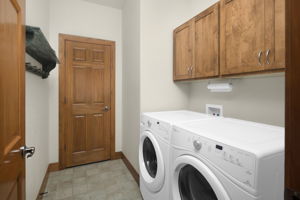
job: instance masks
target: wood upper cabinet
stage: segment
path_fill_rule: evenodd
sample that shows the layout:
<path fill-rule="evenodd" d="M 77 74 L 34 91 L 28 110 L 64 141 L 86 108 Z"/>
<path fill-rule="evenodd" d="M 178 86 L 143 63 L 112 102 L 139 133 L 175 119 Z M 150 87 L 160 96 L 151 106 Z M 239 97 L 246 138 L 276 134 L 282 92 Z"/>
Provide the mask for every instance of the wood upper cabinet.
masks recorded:
<path fill-rule="evenodd" d="M 280 69 L 285 67 L 285 31 L 284 0 L 221 0 L 221 26 L 220 43 L 221 47 L 220 56 L 220 63 L 221 75 L 227 75 L 254 72 L 258 72 L 266 70 Z"/>
<path fill-rule="evenodd" d="M 285 10 L 286 6 L 285 4 L 285 0 L 265 0 L 265 53 L 266 59 L 265 68 L 266 70 L 271 69 L 281 69 L 285 68 L 286 64 L 286 60 L 285 56 L 286 52 L 285 43 L 286 45 L 285 36 L 286 29 L 285 22 Z"/>
<path fill-rule="evenodd" d="M 174 42 L 174 55 L 173 76 L 174 80 L 184 80 L 192 78 L 192 71 L 194 64 L 194 19 L 193 19 L 182 25 L 176 29 L 175 28 L 173 36 Z"/>
<path fill-rule="evenodd" d="M 219 2 L 201 13 L 186 23 L 174 30 L 174 80 L 183 80 L 199 78 L 215 77 L 219 75 Z"/>
<path fill-rule="evenodd" d="M 194 46 L 195 52 L 195 70 L 193 70 L 193 78 L 200 78 L 215 77 L 219 75 L 219 3 L 217 3 L 200 14 L 195 17 L 195 48 Z"/>
<path fill-rule="evenodd" d="M 243 74 L 267 72 L 278 71 L 284 69 L 286 64 L 285 53 L 285 34 L 286 30 L 285 25 L 285 0 L 221 0 L 220 3 L 215 4 L 192 19 L 174 30 L 174 80 L 182 80 L 199 79 Z"/>
<path fill-rule="evenodd" d="M 234 74 L 248 72 L 259 71 L 263 69 L 265 59 L 263 55 L 264 47 L 264 0 L 221 0 L 221 36 L 220 34 L 221 49 L 220 56 L 221 54 L 220 67 L 222 75 Z"/>

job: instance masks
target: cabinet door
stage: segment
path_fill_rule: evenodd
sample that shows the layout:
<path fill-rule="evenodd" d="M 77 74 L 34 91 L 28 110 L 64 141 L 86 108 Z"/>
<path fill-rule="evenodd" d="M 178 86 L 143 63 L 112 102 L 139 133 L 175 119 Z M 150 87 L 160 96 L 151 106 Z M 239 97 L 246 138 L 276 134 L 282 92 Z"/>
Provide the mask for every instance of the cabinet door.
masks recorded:
<path fill-rule="evenodd" d="M 265 56 L 263 56 L 264 52 L 264 42 L 265 38 L 264 33 L 264 0 L 221 0 L 221 44 L 220 63 L 221 75 L 235 74 L 260 71 L 264 69 Z"/>
<path fill-rule="evenodd" d="M 214 77 L 219 75 L 219 4 L 216 4 L 198 15 L 195 19 L 195 65 L 194 78 L 201 78 Z"/>
<path fill-rule="evenodd" d="M 285 0 L 265 0 L 265 55 L 266 59 L 265 64 L 265 69 L 280 69 L 285 68 Z"/>
<path fill-rule="evenodd" d="M 174 30 L 174 63 L 173 76 L 174 80 L 183 80 L 192 78 L 192 68 L 194 64 L 194 20 L 191 20 Z"/>

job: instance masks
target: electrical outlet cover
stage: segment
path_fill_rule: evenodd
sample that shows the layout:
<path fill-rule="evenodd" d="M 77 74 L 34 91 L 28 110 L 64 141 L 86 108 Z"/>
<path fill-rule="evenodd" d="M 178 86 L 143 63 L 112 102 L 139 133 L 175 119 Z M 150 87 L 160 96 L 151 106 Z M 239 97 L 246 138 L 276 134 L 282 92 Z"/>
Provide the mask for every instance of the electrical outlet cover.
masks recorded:
<path fill-rule="evenodd" d="M 224 106 L 220 105 L 206 104 L 206 114 L 218 117 L 223 117 L 223 107 Z"/>

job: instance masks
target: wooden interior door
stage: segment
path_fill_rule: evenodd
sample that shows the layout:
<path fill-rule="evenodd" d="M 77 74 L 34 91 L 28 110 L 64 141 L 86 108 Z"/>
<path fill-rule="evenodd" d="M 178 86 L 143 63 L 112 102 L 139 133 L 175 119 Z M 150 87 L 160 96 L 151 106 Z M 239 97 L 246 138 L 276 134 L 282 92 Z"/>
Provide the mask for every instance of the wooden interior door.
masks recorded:
<path fill-rule="evenodd" d="M 25 161 L 19 149 L 24 146 L 25 138 L 25 132 L 24 128 L 25 120 L 25 101 L 24 97 L 25 87 L 24 80 L 25 76 L 24 72 L 25 66 L 24 56 L 25 58 L 25 49 L 24 40 L 25 36 L 24 21 L 24 0 L 0 0 L 0 200 L 21 200 L 25 199 L 25 193 L 24 189 L 25 181 Z"/>
<path fill-rule="evenodd" d="M 265 28 L 264 27 L 264 0 L 221 0 L 221 32 L 220 36 L 221 44 L 220 70 L 222 75 L 231 74 L 236 74 L 248 72 L 255 72 L 264 70 L 264 64 L 265 60 L 264 53 L 264 42 L 265 38 L 264 33 Z"/>
<path fill-rule="evenodd" d="M 287 200 L 300 200 L 300 161 L 299 157 L 300 149 L 300 106 L 300 77 L 300 36 L 300 0 L 286 0 L 286 14 L 287 16 L 286 21 L 287 25 L 286 56 L 287 60 L 286 79 L 286 107 L 285 124 L 286 128 L 285 139 L 285 185 L 286 189 L 285 198 Z"/>
<path fill-rule="evenodd" d="M 190 20 L 190 21 L 182 25 L 176 29 L 175 28 L 173 36 L 174 38 L 174 59 L 173 63 L 174 67 L 173 72 L 173 76 L 174 80 L 183 80 L 187 79 L 192 78 L 192 73 L 194 65 L 194 20 Z"/>
<path fill-rule="evenodd" d="M 265 55 L 266 59 L 265 64 L 265 69 L 281 69 L 285 68 L 286 64 L 285 53 L 286 53 L 285 40 L 285 34 L 286 30 L 285 21 L 285 0 L 265 0 Z"/>
<path fill-rule="evenodd" d="M 195 65 L 194 78 L 201 78 L 214 77 L 219 75 L 219 3 L 218 3 L 199 14 L 195 19 Z"/>
<path fill-rule="evenodd" d="M 103 42 L 96 40 L 94 42 L 81 40 L 67 40 L 65 48 L 66 84 L 66 103 L 66 109 L 64 110 L 66 118 L 66 131 L 65 140 L 66 162 L 67 167 L 110 159 L 111 135 L 111 93 L 113 93 L 111 83 L 111 79 L 113 60 L 114 43 L 110 42 Z"/>

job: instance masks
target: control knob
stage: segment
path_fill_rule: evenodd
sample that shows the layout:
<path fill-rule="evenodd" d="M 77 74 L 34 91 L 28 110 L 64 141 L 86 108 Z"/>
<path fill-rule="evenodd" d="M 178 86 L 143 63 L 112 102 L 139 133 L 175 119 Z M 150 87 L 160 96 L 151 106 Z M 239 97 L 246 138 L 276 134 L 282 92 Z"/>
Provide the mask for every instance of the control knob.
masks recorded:
<path fill-rule="evenodd" d="M 202 145 L 200 141 L 198 140 L 194 140 L 193 144 L 195 149 L 198 151 L 201 149 Z"/>

